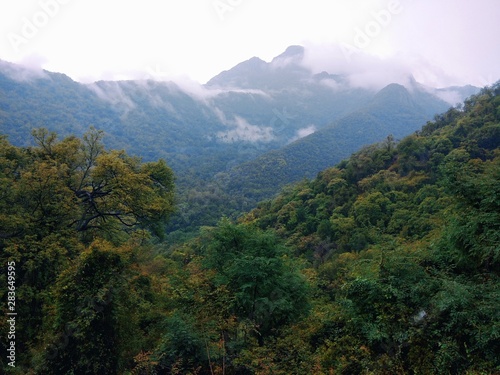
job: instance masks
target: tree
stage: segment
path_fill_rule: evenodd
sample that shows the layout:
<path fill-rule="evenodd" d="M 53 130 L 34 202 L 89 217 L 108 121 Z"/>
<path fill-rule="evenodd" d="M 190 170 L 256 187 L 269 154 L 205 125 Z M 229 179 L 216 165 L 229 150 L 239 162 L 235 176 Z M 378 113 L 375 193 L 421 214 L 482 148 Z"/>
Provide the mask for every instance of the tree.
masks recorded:
<path fill-rule="evenodd" d="M 96 234 L 105 235 L 111 239 L 119 230 L 138 228 L 148 229 L 160 236 L 162 232 L 162 227 L 173 210 L 173 173 L 163 160 L 157 162 L 141 163 L 140 159 L 126 155 L 124 151 L 105 151 L 102 141 L 103 133 L 92 128 L 80 139 L 70 136 L 58 142 L 56 133 L 50 133 L 44 129 L 37 129 L 32 133 L 38 146 L 17 152 L 25 156 L 25 164 L 16 170 L 11 168 L 7 180 L 17 188 L 17 194 L 12 199 L 25 215 L 25 220 L 29 221 L 18 228 L 19 236 L 27 235 L 29 227 L 38 234 L 43 229 L 50 232 L 66 230 L 70 228 L 79 232 L 89 232 L 85 239 L 89 244 Z"/>
<path fill-rule="evenodd" d="M 68 270 L 86 247 L 97 239 L 106 238 L 116 245 L 123 243 L 138 229 L 147 230 L 159 236 L 163 235 L 163 227 L 174 207 L 173 186 L 173 173 L 163 160 L 148 163 L 144 163 L 122 151 L 106 151 L 102 143 L 103 133 L 92 128 L 82 139 L 72 136 L 59 140 L 56 134 L 40 129 L 33 131 L 36 146 L 19 148 L 11 145 L 4 137 L 0 137 L 0 260 L 3 265 L 12 260 L 16 262 L 16 296 L 19 308 L 17 313 L 25 317 L 18 325 L 19 332 L 17 339 L 21 363 L 28 359 L 29 348 L 40 344 L 45 339 L 40 335 L 45 313 L 53 303 L 52 294 L 54 286 L 62 273 Z"/>
<path fill-rule="evenodd" d="M 218 227 L 209 233 L 205 265 L 217 271 L 216 279 L 219 284 L 225 285 L 235 296 L 232 309 L 238 318 L 249 321 L 254 325 L 258 340 L 262 344 L 264 337 L 282 326 L 295 320 L 307 311 L 308 306 L 306 285 L 304 280 L 292 263 L 287 261 L 286 252 L 275 236 L 269 232 L 264 232 L 242 224 L 236 226 L 223 219 Z"/>
<path fill-rule="evenodd" d="M 458 149 L 453 151 L 445 160 L 442 169 L 446 188 L 455 195 L 457 202 L 456 210 L 451 225 L 447 228 L 448 237 L 445 245 L 455 256 L 456 260 L 460 266 L 477 270 L 500 272 L 500 159 L 498 155 L 493 159 L 484 162 L 478 159 L 467 160 L 468 154 L 463 150 Z"/>
<path fill-rule="evenodd" d="M 125 264 L 118 253 L 108 244 L 104 242 L 94 242 L 79 258 L 75 266 L 68 268 L 60 275 L 55 290 L 55 333 L 43 356 L 44 361 L 41 370 L 44 374 L 116 374 L 119 366 L 120 350 L 120 331 L 126 327 L 119 325 L 120 296 L 123 288 L 121 275 L 125 268 Z"/>

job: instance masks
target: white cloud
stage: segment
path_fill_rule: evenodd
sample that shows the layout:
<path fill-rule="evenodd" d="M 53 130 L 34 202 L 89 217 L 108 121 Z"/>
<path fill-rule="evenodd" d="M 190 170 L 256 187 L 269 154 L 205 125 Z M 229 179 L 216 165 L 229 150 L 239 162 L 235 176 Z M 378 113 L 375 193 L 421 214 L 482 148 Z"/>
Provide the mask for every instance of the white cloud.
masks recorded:
<path fill-rule="evenodd" d="M 137 107 L 134 102 L 127 94 L 123 92 L 122 88 L 119 82 L 106 81 L 104 82 L 99 82 L 87 85 L 87 88 L 94 92 L 98 97 L 112 104 L 121 108 L 122 112 L 122 116 L 127 116 L 130 111 Z"/>
<path fill-rule="evenodd" d="M 266 127 L 255 125 L 248 123 L 248 121 L 241 117 L 235 116 L 231 129 L 227 131 L 217 133 L 218 138 L 223 142 L 227 142 L 228 143 L 241 141 L 254 142 L 269 142 L 274 138 L 273 131 L 272 127 Z"/>
<path fill-rule="evenodd" d="M 297 140 L 305 137 L 309 135 L 314 133 L 317 129 L 315 125 L 311 124 L 312 125 L 309 125 L 296 131 L 296 135 L 290 141 L 290 143 Z"/>
<path fill-rule="evenodd" d="M 448 90 L 444 91 L 434 91 L 433 94 L 445 101 L 451 105 L 454 106 L 458 104 L 463 102 L 463 100 L 462 96 L 459 92 L 452 90 Z"/>
<path fill-rule="evenodd" d="M 26 61 L 26 65 L 17 65 L 0 60 L 0 71 L 5 74 L 12 79 L 16 81 L 30 81 L 34 79 L 48 79 L 49 77 L 39 66 L 36 60 Z"/>
<path fill-rule="evenodd" d="M 221 1 L 232 5 L 222 21 L 214 9 L 212 0 L 173 1 L 145 0 L 139 3 L 114 0 L 98 1 L 27 0 L 23 1 L 4 1 L 0 3 L 0 35 L 5 35 L 0 41 L 0 59 L 20 63 L 28 55 L 44 56 L 42 68 L 64 73 L 75 79 L 88 82 L 100 79 L 130 78 L 133 72 L 145 72 L 159 65 L 165 77 L 184 75 L 199 82 L 205 82 L 217 74 L 253 56 L 269 61 L 291 44 L 336 45 L 338 49 L 326 48 L 315 56 L 331 66 L 330 73 L 338 73 L 350 67 L 339 45 L 354 45 L 358 32 L 371 33 L 369 43 L 361 49 L 364 54 L 405 63 L 414 76 L 429 85 L 440 86 L 469 83 L 484 84 L 485 77 L 500 78 L 500 48 L 496 40 L 500 32 L 500 7 L 497 0 L 355 0 L 305 0 L 291 1 L 283 0 Z M 50 2 L 66 3 L 44 21 L 43 17 L 36 20 L 41 26 L 16 50 L 7 36 L 18 33 L 22 38 L 26 18 L 31 23 L 42 9 L 40 4 Z M 402 12 L 392 12 L 389 21 L 380 16 L 394 1 L 399 1 Z M 360 62 L 352 62 L 360 69 L 371 70 L 370 59 L 361 58 Z M 359 80 L 366 78 L 378 85 L 376 77 L 360 73 Z M 379 70 L 375 74 L 387 73 Z"/>
<path fill-rule="evenodd" d="M 328 87 L 334 91 L 337 91 L 341 89 L 342 87 L 342 85 L 338 82 L 333 79 L 329 78 L 325 78 L 325 79 L 320 80 L 320 84 L 324 85 L 324 86 Z"/>

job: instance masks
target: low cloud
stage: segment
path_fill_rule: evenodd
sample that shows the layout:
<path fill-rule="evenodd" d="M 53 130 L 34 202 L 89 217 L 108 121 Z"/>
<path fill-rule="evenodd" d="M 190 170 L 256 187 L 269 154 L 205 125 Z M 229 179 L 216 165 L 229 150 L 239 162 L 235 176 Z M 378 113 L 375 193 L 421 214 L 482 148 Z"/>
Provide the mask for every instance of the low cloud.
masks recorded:
<path fill-rule="evenodd" d="M 471 95 L 477 93 L 478 87 L 470 86 L 461 90 L 457 88 L 452 87 L 444 89 L 438 89 L 428 88 L 429 92 L 453 106 L 459 105 L 463 103 L 465 99 L 466 99 Z"/>
<path fill-rule="evenodd" d="M 210 88 L 206 86 L 202 85 L 195 81 L 191 80 L 185 80 L 177 79 L 172 81 L 179 86 L 185 93 L 198 100 L 205 101 L 220 95 L 223 95 L 229 93 L 234 93 L 254 95 L 262 96 L 271 99 L 271 96 L 267 93 L 261 90 L 255 89 L 245 89 L 235 88 L 231 89 L 219 88 Z"/>
<path fill-rule="evenodd" d="M 35 56 L 31 56 L 31 57 L 24 60 L 21 65 L 14 64 L 4 61 L 0 60 L 0 71 L 11 79 L 13 80 L 22 82 L 29 81 L 36 79 L 48 79 L 49 77 L 44 71 L 41 66 L 42 66 L 44 60 Z"/>
<path fill-rule="evenodd" d="M 269 142 L 274 138 L 273 131 L 272 127 L 264 127 L 250 124 L 247 120 L 236 115 L 233 124 L 233 128 L 227 131 L 223 132 L 218 132 L 217 135 L 218 139 L 225 143 L 229 143 L 241 141 L 252 142 Z"/>
<path fill-rule="evenodd" d="M 401 54 L 385 58 L 369 54 L 362 50 L 348 50 L 341 44 L 331 43 L 327 44 L 310 44 L 306 46 L 303 65 L 314 73 L 326 72 L 343 76 L 350 87 L 358 87 L 375 90 L 379 90 L 391 83 L 398 83 L 411 89 L 413 82 L 413 77 L 418 82 L 435 87 L 442 87 L 453 84 L 454 80 L 444 71 L 421 57 Z M 325 85 L 333 82 L 324 81 Z"/>
<path fill-rule="evenodd" d="M 333 79 L 329 78 L 326 78 L 321 80 L 320 79 L 319 83 L 333 90 L 333 91 L 337 91 L 341 89 L 342 88 L 342 84 L 338 82 Z"/>
<path fill-rule="evenodd" d="M 120 73 L 111 73 L 104 78 L 105 82 L 125 80 L 129 81 L 133 81 L 137 84 L 147 88 L 153 82 L 157 84 L 170 86 L 170 88 L 176 87 L 181 92 L 190 96 L 194 99 L 202 102 L 209 106 L 209 100 L 219 95 L 233 92 L 245 94 L 258 95 L 270 98 L 269 94 L 261 90 L 254 89 L 226 88 L 214 88 L 208 87 L 192 79 L 187 74 L 172 74 L 164 71 L 159 67 L 152 68 L 148 67 L 144 70 L 133 69 L 124 71 Z"/>
<path fill-rule="evenodd" d="M 108 102 L 114 105 L 120 105 L 124 111 L 125 116 L 130 110 L 136 109 L 136 105 L 132 99 L 128 95 L 124 93 L 120 82 L 112 81 L 103 81 L 87 85 L 87 88 L 94 92 L 99 98 Z"/>
<path fill-rule="evenodd" d="M 444 91 L 438 91 L 434 92 L 434 96 L 435 95 L 446 102 L 454 106 L 458 104 L 458 103 L 462 103 L 463 101 L 462 95 L 458 92 L 453 90 L 448 90 Z"/>
<path fill-rule="evenodd" d="M 390 83 L 402 83 L 411 72 L 399 63 L 384 61 L 379 58 L 366 54 L 361 51 L 348 57 L 343 53 L 342 46 L 333 44 L 327 45 L 309 45 L 306 50 L 303 64 L 314 73 L 325 71 L 332 74 L 339 74 L 344 76 L 351 87 L 361 87 L 376 90 L 380 89 Z"/>
<path fill-rule="evenodd" d="M 306 127 L 299 129 L 296 131 L 296 135 L 290 141 L 290 143 L 297 140 L 305 137 L 316 132 L 317 129 L 315 125 L 311 124 Z"/>

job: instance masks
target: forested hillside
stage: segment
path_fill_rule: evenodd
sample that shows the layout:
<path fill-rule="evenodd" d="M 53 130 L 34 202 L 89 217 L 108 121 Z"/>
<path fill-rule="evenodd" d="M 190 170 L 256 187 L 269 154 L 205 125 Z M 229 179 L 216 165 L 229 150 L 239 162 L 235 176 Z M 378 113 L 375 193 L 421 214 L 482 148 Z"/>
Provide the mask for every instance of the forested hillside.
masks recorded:
<path fill-rule="evenodd" d="M 363 109 L 354 112 L 306 137 L 302 138 L 283 148 L 265 154 L 253 160 L 234 167 L 229 173 L 228 191 L 237 192 L 257 202 L 273 195 L 276 191 L 277 186 L 282 187 L 287 184 L 306 178 L 313 178 L 319 172 L 338 163 L 347 156 L 346 150 L 356 150 L 362 147 L 382 140 L 389 134 L 394 138 L 399 139 L 419 129 L 421 125 L 436 114 L 441 112 L 435 104 L 430 104 L 428 96 L 422 93 L 410 93 L 403 85 L 391 84 L 380 91 L 371 99 Z"/>
<path fill-rule="evenodd" d="M 305 178 L 312 178 L 320 171 L 336 164 L 364 145 L 368 145 L 382 140 L 389 135 L 396 139 L 400 139 L 420 128 L 422 124 L 450 106 L 442 102 L 436 102 L 432 95 L 419 89 L 415 81 L 412 91 L 399 84 L 391 84 L 376 93 L 362 108 L 342 117 L 330 124 L 281 148 L 266 152 L 256 144 L 241 144 L 238 152 L 249 157 L 249 161 L 239 163 L 235 160 L 228 160 L 226 168 L 215 174 L 211 179 L 200 181 L 190 179 L 188 185 L 179 191 L 181 197 L 180 214 L 175 216 L 168 228 L 169 232 L 194 231 L 202 225 L 214 225 L 220 215 L 234 217 L 254 207 L 260 201 L 275 196 L 282 187 L 299 181 Z M 275 121 L 285 130 L 287 125 L 280 121 Z M 333 105 L 325 102 L 325 106 Z M 351 93 L 344 98 L 350 98 Z M 337 108 L 337 103 L 332 108 Z M 306 116 L 307 112 L 301 115 Z"/>
<path fill-rule="evenodd" d="M 222 214 L 233 218 L 252 208 L 261 200 L 275 196 L 284 185 L 315 176 L 318 171 L 335 164 L 363 146 L 381 140 L 391 133 L 396 137 L 408 135 L 436 114 L 450 107 L 441 97 L 465 97 L 479 89 L 469 86 L 438 90 L 422 86 L 410 78 L 407 88 L 393 83 L 382 89 L 352 86 L 348 75 L 337 75 L 324 72 L 316 74 L 303 65 L 304 47 L 292 46 L 268 63 L 255 57 L 217 75 L 204 86 L 196 83 L 155 81 L 147 78 L 133 81 L 101 81 L 89 84 L 76 83 L 66 75 L 44 71 L 34 71 L 21 66 L 0 61 L 0 133 L 7 135 L 14 146 L 32 146 L 31 130 L 43 127 L 64 137 L 72 135 L 81 136 L 92 126 L 105 132 L 103 142 L 108 148 L 122 149 L 147 161 L 165 159 L 176 175 L 177 209 L 167 229 L 181 238 L 187 233 L 196 233 L 201 225 L 214 225 Z"/>
<path fill-rule="evenodd" d="M 223 218 L 216 227 L 205 227 L 200 236 L 185 243 L 172 245 L 161 230 L 174 208 L 174 174 L 163 160 L 144 163 L 122 151 L 105 150 L 101 132 L 92 129 L 82 137 L 58 137 L 44 129 L 33 131 L 33 147 L 15 147 L 4 138 L 0 139 L 0 260 L 15 269 L 13 288 L 1 290 L 3 302 L 15 295 L 16 327 L 16 368 L 10 367 L 4 355 L 0 365 L 13 374 L 491 374 L 500 372 L 500 206 L 500 84 L 496 84 L 429 122 L 421 130 L 397 143 L 390 137 L 384 142 L 368 146 L 336 166 L 320 172 L 316 178 L 285 189 L 277 198 L 262 203 L 237 223 Z M 2 334 L 1 349 L 5 354 L 10 344 Z M 7 333 L 9 324 L 5 318 L 0 324 L 0 330 Z M 2 314 L 6 316 L 8 304 L 2 304 Z"/>
<path fill-rule="evenodd" d="M 289 364 L 281 352 L 273 364 L 284 373 L 305 373 L 316 365 L 317 373 L 334 373 L 489 374 L 500 372 L 499 351 L 500 295 L 499 291 L 500 251 L 500 84 L 466 101 L 462 109 L 451 109 L 396 145 L 392 140 L 366 147 L 335 167 L 321 172 L 315 180 L 297 185 L 273 200 L 263 203 L 246 217 L 245 224 L 276 232 L 307 266 L 304 271 L 314 291 L 310 296 L 313 306 L 308 317 L 277 341 L 283 350 L 294 348 L 294 358 L 307 359 Z"/>
<path fill-rule="evenodd" d="M 14 345 L 16 355 L 7 362 L 6 356 L 2 356 L 2 367 L 18 374 L 29 374 L 34 369 L 41 374 L 91 373 L 100 374 L 116 373 L 116 366 L 121 362 L 122 350 L 132 350 L 122 335 L 132 310 L 125 312 L 125 298 L 132 298 L 122 287 L 134 281 L 130 260 L 139 249 L 134 246 L 152 235 L 164 237 L 163 228 L 174 208 L 173 193 L 173 173 L 164 161 L 143 163 L 121 151 L 106 151 L 101 142 L 102 132 L 92 129 L 80 139 L 72 136 L 61 140 L 44 128 L 32 132 L 36 146 L 24 148 L 12 146 L 4 137 L 0 137 L 0 258 L 4 270 L 9 272 L 9 278 L 1 277 L 8 288 L 2 288 L 2 303 L 2 315 L 15 314 L 14 337 L 3 335 L 1 345 L 4 353 Z M 5 318 L 0 325 L 3 332 L 8 332 L 8 324 Z"/>

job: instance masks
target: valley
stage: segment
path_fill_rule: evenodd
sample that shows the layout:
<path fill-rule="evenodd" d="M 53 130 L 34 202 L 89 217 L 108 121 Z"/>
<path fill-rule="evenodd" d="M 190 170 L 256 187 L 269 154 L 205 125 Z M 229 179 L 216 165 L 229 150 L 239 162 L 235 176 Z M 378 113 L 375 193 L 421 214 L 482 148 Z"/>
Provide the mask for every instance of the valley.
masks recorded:
<path fill-rule="evenodd" d="M 221 216 L 235 217 L 253 207 L 261 200 L 271 198 L 285 186 L 305 178 L 313 178 L 320 171 L 339 162 L 363 146 L 384 140 L 389 134 L 397 140 L 415 131 L 424 123 L 454 105 L 440 98 L 451 98 L 461 101 L 479 90 L 471 86 L 436 89 L 424 87 L 409 76 L 407 85 L 389 84 L 380 89 L 357 87 L 350 84 L 349 77 L 326 72 L 314 73 L 303 64 L 305 49 L 300 46 L 292 46 L 269 63 L 254 57 L 214 77 L 203 86 L 195 82 L 121 81 L 101 81 L 90 84 L 81 84 L 62 74 L 30 70 L 4 62 L 0 62 L 0 132 L 7 135 L 12 143 L 19 146 L 28 146 L 32 129 L 44 127 L 63 136 L 74 134 L 80 136 L 92 126 L 105 132 L 104 142 L 107 147 L 124 150 L 147 161 L 163 158 L 174 171 L 176 178 L 178 209 L 167 229 L 174 237 L 196 232 L 201 225 L 214 225 Z"/>

